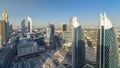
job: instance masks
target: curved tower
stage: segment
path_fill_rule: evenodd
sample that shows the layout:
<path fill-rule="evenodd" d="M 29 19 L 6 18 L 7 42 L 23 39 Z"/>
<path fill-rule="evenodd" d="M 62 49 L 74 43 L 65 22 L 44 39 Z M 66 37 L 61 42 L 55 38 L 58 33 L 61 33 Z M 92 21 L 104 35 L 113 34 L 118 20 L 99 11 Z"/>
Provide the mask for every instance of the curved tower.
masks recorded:
<path fill-rule="evenodd" d="M 97 62 L 96 60 L 97 64 L 97 67 L 95 68 L 119 68 L 118 65 L 119 65 L 118 60 L 118 48 L 117 41 L 115 33 L 114 28 L 111 21 L 110 21 L 106 15 L 106 13 L 103 14 L 105 15 L 100 14 L 100 26 L 98 38 L 97 53 L 97 59 L 96 57 Z"/>
<path fill-rule="evenodd" d="M 84 39 L 84 35 L 81 27 L 77 20 L 77 17 L 73 17 L 71 20 L 72 26 L 72 64 L 73 68 L 82 68 L 84 66 L 85 62 L 85 48 Z"/>
<path fill-rule="evenodd" d="M 28 32 L 31 32 L 32 34 L 32 20 L 28 15 Z"/>

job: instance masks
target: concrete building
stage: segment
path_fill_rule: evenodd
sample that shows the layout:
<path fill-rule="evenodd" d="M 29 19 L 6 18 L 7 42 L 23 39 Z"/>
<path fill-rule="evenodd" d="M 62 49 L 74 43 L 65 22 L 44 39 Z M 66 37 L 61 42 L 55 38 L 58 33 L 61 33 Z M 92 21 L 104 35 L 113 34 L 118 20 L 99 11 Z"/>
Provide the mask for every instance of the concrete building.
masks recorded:
<path fill-rule="evenodd" d="M 51 29 L 48 25 L 47 30 L 47 37 L 50 37 L 51 33 Z"/>
<path fill-rule="evenodd" d="M 84 36 L 83 31 L 80 25 L 77 20 L 77 17 L 73 17 L 72 20 L 72 64 L 73 68 L 82 68 L 85 64 L 85 47 Z"/>
<path fill-rule="evenodd" d="M 97 65 L 96 68 L 119 68 L 119 64 L 118 51 L 118 46 L 116 36 L 113 25 L 112 24 L 112 23 L 106 15 L 106 13 L 103 14 L 105 15 L 100 14 L 100 26 L 98 35 L 98 39 L 97 52 L 97 56 L 96 60 L 98 61 L 96 61 Z"/>
<path fill-rule="evenodd" d="M 55 68 L 56 67 L 51 58 L 47 58 L 45 61 L 45 62 L 42 67 L 45 68 Z"/>
<path fill-rule="evenodd" d="M 62 31 L 67 31 L 68 29 L 67 24 L 63 23 L 62 26 Z"/>
<path fill-rule="evenodd" d="M 62 39 L 66 41 L 73 41 L 71 39 L 72 33 L 67 31 L 63 31 L 65 32 L 62 32 Z"/>
<path fill-rule="evenodd" d="M 53 36 L 55 32 L 55 29 L 54 24 L 49 24 L 47 27 L 47 37 Z"/>
<path fill-rule="evenodd" d="M 20 43 L 17 45 L 17 57 L 20 57 L 28 55 L 35 53 L 39 52 L 38 51 L 38 47 L 36 42 L 27 40 L 28 39 L 22 39 L 18 42 Z"/>

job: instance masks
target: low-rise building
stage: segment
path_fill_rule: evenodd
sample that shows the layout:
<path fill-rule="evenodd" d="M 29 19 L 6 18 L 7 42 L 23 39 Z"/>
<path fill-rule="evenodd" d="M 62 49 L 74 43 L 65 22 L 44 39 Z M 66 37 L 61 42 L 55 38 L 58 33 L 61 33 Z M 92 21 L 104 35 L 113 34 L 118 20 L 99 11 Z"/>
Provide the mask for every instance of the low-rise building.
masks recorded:
<path fill-rule="evenodd" d="M 20 40 L 17 46 L 17 57 L 20 57 L 31 54 L 39 52 L 38 51 L 38 47 L 36 42 L 34 41 L 30 41 L 26 39 L 21 39 L 23 40 Z"/>

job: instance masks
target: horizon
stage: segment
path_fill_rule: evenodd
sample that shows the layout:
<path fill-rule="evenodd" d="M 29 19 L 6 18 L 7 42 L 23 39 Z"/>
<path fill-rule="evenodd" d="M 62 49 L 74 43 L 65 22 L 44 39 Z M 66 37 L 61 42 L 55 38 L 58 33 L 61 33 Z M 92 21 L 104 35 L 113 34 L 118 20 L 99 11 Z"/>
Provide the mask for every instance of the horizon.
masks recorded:
<path fill-rule="evenodd" d="M 19 0 L 13 1 L 15 0 L 9 1 L 5 0 L 1 0 L 0 3 L 1 8 L 0 11 L 1 15 L 0 18 L 1 20 L 3 10 L 6 8 L 7 12 L 8 12 L 9 22 L 15 26 L 20 26 L 23 19 L 26 19 L 26 24 L 27 22 L 27 18 L 29 15 L 31 19 L 32 18 L 34 27 L 35 26 L 40 26 L 40 25 L 44 26 L 51 22 L 55 24 L 56 26 L 56 24 L 60 25 L 62 23 L 69 23 L 70 18 L 74 16 L 77 16 L 78 20 L 80 24 L 80 25 L 85 26 L 95 26 L 99 25 L 99 20 L 101 11 L 102 12 L 106 12 L 106 13 L 108 17 L 112 22 L 115 27 L 119 27 L 120 24 L 119 23 L 120 14 L 119 3 L 120 1 L 116 0 L 118 1 L 111 0 L 111 1 L 100 0 L 100 1 L 93 0 L 87 1 L 89 0 L 39 0 L 34 1 L 30 0 Z"/>

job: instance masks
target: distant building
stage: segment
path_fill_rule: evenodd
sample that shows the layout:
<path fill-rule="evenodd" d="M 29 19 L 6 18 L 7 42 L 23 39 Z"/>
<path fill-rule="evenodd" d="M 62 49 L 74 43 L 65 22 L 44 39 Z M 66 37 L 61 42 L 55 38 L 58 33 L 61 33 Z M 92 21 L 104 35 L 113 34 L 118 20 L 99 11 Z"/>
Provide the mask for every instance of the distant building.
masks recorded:
<path fill-rule="evenodd" d="M 26 39 L 21 39 L 23 40 L 20 40 L 18 45 L 17 46 L 17 57 L 20 57 L 28 55 L 33 54 L 38 52 L 38 47 L 36 42 L 34 41 L 30 41 Z"/>
<path fill-rule="evenodd" d="M 28 32 L 31 32 L 32 34 L 32 20 L 28 15 Z"/>
<path fill-rule="evenodd" d="M 42 68 L 55 68 L 56 67 L 54 63 L 51 58 L 48 57 L 45 61 L 45 63 L 43 63 Z"/>
<path fill-rule="evenodd" d="M 73 17 L 71 20 L 72 26 L 72 62 L 73 66 L 72 64 L 73 68 L 82 68 L 84 66 L 85 62 L 85 48 L 84 35 L 81 27 L 77 20 L 77 17 Z"/>
<path fill-rule="evenodd" d="M 25 20 L 26 19 L 22 20 L 21 24 L 22 34 L 23 35 L 25 35 L 26 30 L 25 25 Z"/>
<path fill-rule="evenodd" d="M 50 37 L 51 33 L 51 29 L 50 26 L 47 26 L 47 37 Z"/>
<path fill-rule="evenodd" d="M 101 13 L 100 18 L 100 26 L 98 38 L 97 54 L 97 56 L 96 61 L 97 59 L 96 64 L 97 62 L 97 67 L 95 68 L 120 68 L 117 66 L 119 66 L 118 51 L 118 46 L 116 37 L 113 25 L 112 24 L 112 23 L 106 15 L 105 12 L 103 16 Z"/>
<path fill-rule="evenodd" d="M 9 27 L 9 29 L 10 35 L 12 33 L 13 29 L 12 23 Z"/>
<path fill-rule="evenodd" d="M 47 27 L 47 36 L 49 37 L 54 35 L 55 31 L 55 29 L 54 24 L 49 24 Z"/>
<path fill-rule="evenodd" d="M 65 31 L 63 32 L 62 33 L 62 39 L 67 41 L 71 41 L 71 32 Z"/>
<path fill-rule="evenodd" d="M 62 26 L 62 31 L 67 31 L 67 27 L 68 29 L 67 24 L 63 23 Z"/>

